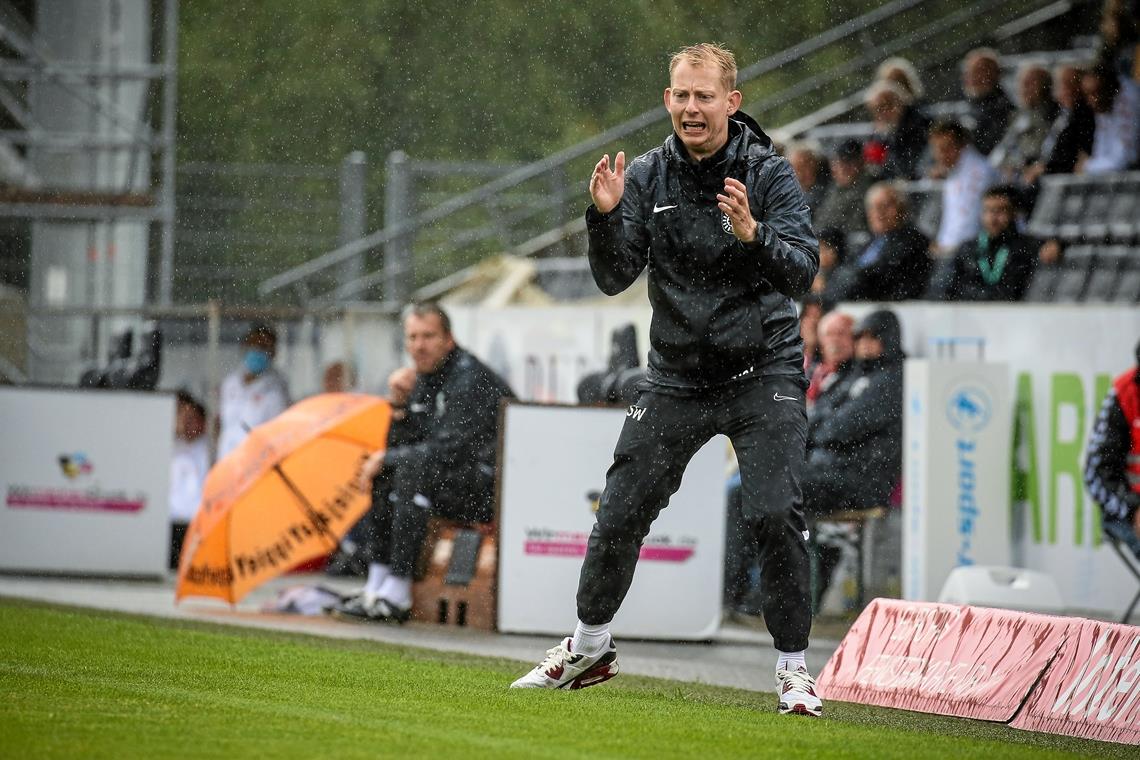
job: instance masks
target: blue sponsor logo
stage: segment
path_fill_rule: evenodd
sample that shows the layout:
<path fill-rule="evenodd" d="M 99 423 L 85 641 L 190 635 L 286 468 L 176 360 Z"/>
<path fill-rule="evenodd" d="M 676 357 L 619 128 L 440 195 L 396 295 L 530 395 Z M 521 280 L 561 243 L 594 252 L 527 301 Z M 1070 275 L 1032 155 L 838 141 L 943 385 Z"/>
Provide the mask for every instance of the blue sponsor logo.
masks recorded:
<path fill-rule="evenodd" d="M 958 566 L 966 566 L 976 564 L 972 551 L 974 537 L 980 512 L 977 496 L 978 481 L 977 470 L 977 442 L 974 437 L 989 424 L 993 414 L 993 404 L 991 396 L 984 388 L 976 385 L 963 385 L 953 389 L 947 405 L 947 416 L 950 423 L 959 432 L 955 444 L 957 477 L 956 482 L 956 499 L 958 546 L 956 557 Z"/>
<path fill-rule="evenodd" d="M 947 407 L 947 416 L 952 425 L 963 434 L 977 433 L 986 427 L 992 417 L 993 406 L 989 393 L 979 386 L 968 385 L 957 388 L 951 395 Z"/>

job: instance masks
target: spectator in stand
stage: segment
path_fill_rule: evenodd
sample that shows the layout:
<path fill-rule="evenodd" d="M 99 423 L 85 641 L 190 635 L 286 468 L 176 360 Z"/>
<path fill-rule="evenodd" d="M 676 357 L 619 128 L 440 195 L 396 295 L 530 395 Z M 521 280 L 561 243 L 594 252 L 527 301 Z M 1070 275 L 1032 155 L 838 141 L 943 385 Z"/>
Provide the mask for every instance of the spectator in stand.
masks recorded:
<path fill-rule="evenodd" d="M 220 430 L 217 455 L 220 460 L 240 445 L 251 429 L 270 420 L 288 408 L 291 402 L 287 383 L 283 375 L 272 366 L 277 351 L 277 335 L 273 327 L 267 324 L 255 323 L 241 341 L 244 348 L 243 366 L 226 377 L 221 385 Z"/>
<path fill-rule="evenodd" d="M 210 467 L 209 441 L 206 432 L 206 412 L 204 406 L 189 391 L 179 390 L 176 395 L 175 437 L 171 467 L 169 501 L 171 523 L 169 561 L 169 568 L 177 569 L 181 550 L 189 524 L 196 514 L 201 502 L 203 484 Z"/>
<path fill-rule="evenodd" d="M 368 561 L 368 577 L 361 591 L 329 611 L 336 616 L 363 621 L 404 623 L 411 615 L 413 574 L 433 514 L 465 522 L 488 522 L 492 518 L 499 401 L 515 397 L 507 383 L 478 359 L 455 343 L 447 313 L 433 303 L 411 305 L 404 315 L 405 344 L 413 364 L 396 370 L 389 378 L 389 400 L 395 410 L 386 448 L 376 451 L 361 467 L 361 484 L 372 483 L 373 505 L 361 530 L 367 545 L 361 549 Z"/>
<path fill-rule="evenodd" d="M 1073 173 L 1080 155 L 1091 153 L 1095 128 L 1095 117 L 1080 89 L 1084 71 L 1072 65 L 1061 65 L 1054 70 L 1053 95 L 1060 109 L 1043 140 L 1039 159 L 1025 168 L 1022 174 L 1022 185 L 1029 187 L 1035 186 L 1041 174 Z"/>
<path fill-rule="evenodd" d="M 988 155 L 998 143 L 1007 130 L 1014 109 L 1013 104 L 1000 86 L 1000 66 L 997 53 L 990 48 L 979 48 L 969 52 L 964 60 L 962 79 L 963 92 L 967 99 L 970 115 L 974 122 L 973 134 L 975 147 L 983 155 Z"/>
<path fill-rule="evenodd" d="M 971 145 L 969 132 L 957 121 L 941 121 L 931 128 L 930 143 L 935 162 L 930 172 L 930 177 L 944 179 L 941 201 L 941 217 L 933 251 L 936 256 L 952 255 L 959 245 L 977 235 L 980 223 L 982 193 L 997 181 L 997 173 L 983 156 Z"/>
<path fill-rule="evenodd" d="M 903 354 L 899 321 L 892 311 L 882 310 L 868 314 L 855 331 L 855 368 L 839 376 L 819 396 L 809 415 L 808 456 L 803 489 L 805 512 L 815 521 L 837 511 L 865 509 L 886 504 L 900 477 L 902 454 Z M 837 552 L 821 552 L 817 603 L 826 588 L 839 557 Z"/>
<path fill-rule="evenodd" d="M 1021 301 L 1032 278 L 1037 258 L 1036 243 L 1018 232 L 1015 222 L 1018 191 L 1010 186 L 992 187 L 983 194 L 981 230 L 976 237 L 963 243 L 953 257 L 941 260 L 935 270 L 928 296 L 931 300 L 992 301 Z"/>
<path fill-rule="evenodd" d="M 818 325 L 825 311 L 823 301 L 818 295 L 808 293 L 803 299 L 800 309 L 800 332 L 804 345 L 803 349 L 805 374 L 809 375 L 820 359 L 818 341 Z"/>
<path fill-rule="evenodd" d="M 909 95 L 914 106 L 918 107 L 924 97 L 925 91 L 918 71 L 908 59 L 901 57 L 891 57 L 882 62 L 877 69 L 875 79 L 894 82 L 904 89 Z"/>
<path fill-rule="evenodd" d="M 1090 439 L 1086 458 L 1085 483 L 1090 494 L 1102 510 L 1104 530 L 1128 546 L 1140 558 L 1140 433 L 1140 342 L 1135 349 L 1137 364 L 1115 378 L 1102 405 Z"/>
<path fill-rule="evenodd" d="M 1018 71 L 1018 94 L 1019 106 L 1008 129 L 1002 139 L 989 156 L 990 163 L 997 168 L 1004 182 L 1017 181 L 1025 168 L 1040 157 L 1042 146 L 1056 118 L 1059 109 L 1051 94 L 1051 75 L 1046 67 L 1035 63 L 1026 63 Z"/>
<path fill-rule="evenodd" d="M 1083 76 L 1081 84 L 1083 93 L 1095 116 L 1095 129 L 1091 154 L 1083 161 L 1078 160 L 1077 173 L 1094 174 L 1122 171 L 1131 167 L 1137 160 L 1137 141 L 1140 128 L 1136 84 L 1130 80 L 1122 80 L 1108 63 L 1100 62 Z"/>
<path fill-rule="evenodd" d="M 812 286 L 812 293 L 819 295 L 825 291 L 828 279 L 833 271 L 844 262 L 845 257 L 847 237 L 841 229 L 833 227 L 829 227 L 821 230 L 818 234 L 820 253 L 820 266 Z"/>
<path fill-rule="evenodd" d="M 902 193 L 893 183 L 881 182 L 871 187 L 866 200 L 868 226 L 873 237 L 863 250 L 832 273 L 824 293 L 825 300 L 834 303 L 850 300 L 902 300 L 920 298 L 927 289 L 932 264 L 929 254 L 929 240 L 909 221 L 907 203 Z"/>
<path fill-rule="evenodd" d="M 820 361 L 812 371 L 807 396 L 810 408 L 819 397 L 848 374 L 853 366 L 851 361 L 854 353 L 853 317 L 846 313 L 832 310 L 821 318 L 818 328 L 818 340 L 820 352 Z"/>
<path fill-rule="evenodd" d="M 1137 47 L 1140 35 L 1137 25 L 1137 6 L 1134 0 L 1106 0 L 1102 14 L 1100 26 L 1101 48 L 1098 53 L 1098 59 L 1111 63 L 1112 67 L 1121 78 L 1136 81 L 1140 78 L 1137 68 Z"/>
<path fill-rule="evenodd" d="M 322 393 L 340 393 L 353 391 L 356 386 L 356 376 L 353 367 L 344 361 L 335 361 L 326 366 L 322 378 Z"/>
<path fill-rule="evenodd" d="M 866 217 L 864 207 L 865 196 L 873 181 L 864 169 L 863 148 L 857 140 L 849 139 L 841 142 L 832 153 L 829 164 L 832 181 L 818 209 L 813 209 L 814 226 L 818 229 L 837 228 L 848 234 L 866 231 Z"/>
<path fill-rule="evenodd" d="M 913 105 L 913 98 L 907 91 L 893 81 L 877 81 L 865 93 L 865 103 L 872 117 L 873 132 L 864 147 L 864 157 L 868 165 L 874 168 L 878 176 L 883 179 L 917 179 L 926 146 L 930 120 Z"/>
<path fill-rule="evenodd" d="M 821 155 L 815 148 L 804 142 L 788 145 L 786 156 L 793 170 L 806 202 L 813 215 L 823 200 L 828 189 L 823 176 Z"/>

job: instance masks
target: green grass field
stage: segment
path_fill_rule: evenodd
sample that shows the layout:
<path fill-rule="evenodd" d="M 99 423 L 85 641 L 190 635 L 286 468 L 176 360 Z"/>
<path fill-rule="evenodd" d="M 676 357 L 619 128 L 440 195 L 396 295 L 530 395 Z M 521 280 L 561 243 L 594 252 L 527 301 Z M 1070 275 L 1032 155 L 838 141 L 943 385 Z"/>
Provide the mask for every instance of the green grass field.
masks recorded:
<path fill-rule="evenodd" d="M 977 758 L 1087 756 L 1136 757 L 1135 748 L 1016 731 L 1003 726 L 831 702 L 824 720 L 774 714 L 774 695 L 622 675 L 604 686 L 576 692 L 510 692 L 506 685 L 527 667 L 527 663 L 471 658 L 376 644 L 91 611 L 0 599 L 0 758 L 249 757 L 295 758 L 414 757 L 654 757 L 893 758 Z"/>

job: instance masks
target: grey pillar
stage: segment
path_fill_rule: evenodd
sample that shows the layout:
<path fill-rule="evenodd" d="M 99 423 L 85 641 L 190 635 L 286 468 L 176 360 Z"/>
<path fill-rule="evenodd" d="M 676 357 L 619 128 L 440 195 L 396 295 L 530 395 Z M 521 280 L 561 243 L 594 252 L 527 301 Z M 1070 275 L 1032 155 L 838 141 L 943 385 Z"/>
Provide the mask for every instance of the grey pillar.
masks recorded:
<path fill-rule="evenodd" d="M 162 103 L 162 180 L 159 194 L 162 211 L 159 283 L 158 302 L 165 307 L 172 303 L 176 212 L 175 189 L 175 150 L 177 94 L 176 90 L 179 4 L 178 0 L 165 0 L 163 15 L 163 57 L 164 75 L 162 81 L 163 94 Z"/>
<path fill-rule="evenodd" d="M 341 164 L 339 185 L 340 197 L 340 226 L 338 244 L 342 246 L 364 237 L 366 222 L 366 209 L 365 186 L 366 164 L 365 154 L 360 151 L 354 151 L 346 156 Z M 339 281 L 342 286 L 346 286 L 360 278 L 364 272 L 363 253 L 342 263 L 339 272 Z"/>
<path fill-rule="evenodd" d="M 403 304 L 410 298 L 414 279 L 412 255 L 413 235 L 409 233 L 400 235 L 385 245 L 383 301 L 394 304 Z M 411 195 L 411 182 L 408 156 L 402 151 L 395 151 L 389 154 L 386 164 L 387 174 L 385 197 L 384 227 L 388 228 L 411 219 L 413 202 Z"/>

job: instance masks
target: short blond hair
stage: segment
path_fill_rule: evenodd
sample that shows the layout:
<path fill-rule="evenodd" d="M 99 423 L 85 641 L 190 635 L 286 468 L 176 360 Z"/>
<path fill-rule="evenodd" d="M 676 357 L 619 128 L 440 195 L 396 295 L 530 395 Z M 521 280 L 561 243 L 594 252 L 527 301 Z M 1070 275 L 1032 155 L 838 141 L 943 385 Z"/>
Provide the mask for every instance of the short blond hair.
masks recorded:
<path fill-rule="evenodd" d="M 670 59 L 669 72 L 671 78 L 676 68 L 682 61 L 694 66 L 701 66 L 708 65 L 715 66 L 721 72 L 721 81 L 727 93 L 736 89 L 737 68 L 734 54 L 723 46 L 717 43 L 699 43 L 681 49 L 674 53 Z"/>

